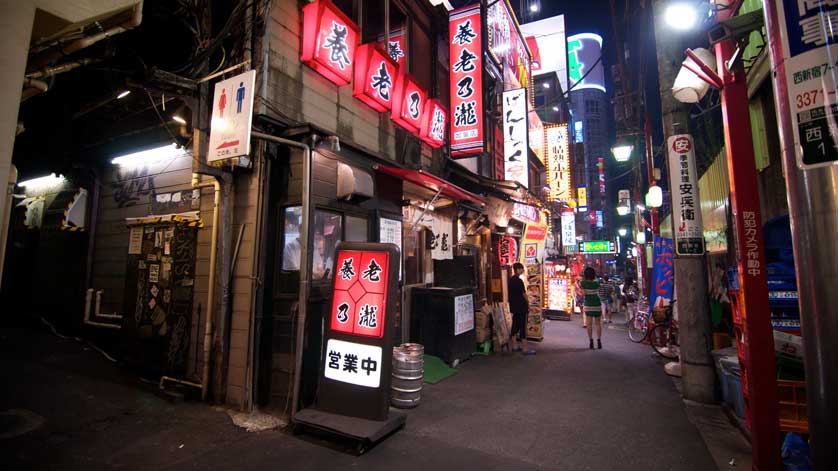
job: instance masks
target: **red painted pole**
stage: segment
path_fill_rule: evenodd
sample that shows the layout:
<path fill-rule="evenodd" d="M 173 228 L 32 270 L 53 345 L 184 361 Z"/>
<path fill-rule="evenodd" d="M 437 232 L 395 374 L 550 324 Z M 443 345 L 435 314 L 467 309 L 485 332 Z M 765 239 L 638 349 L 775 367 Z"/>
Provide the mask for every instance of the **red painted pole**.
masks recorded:
<path fill-rule="evenodd" d="M 747 404 L 750 414 L 753 463 L 753 470 L 766 471 L 781 471 L 777 385 L 773 338 L 769 307 L 762 223 L 749 112 L 749 103 L 744 68 L 739 60 L 731 72 L 726 71 L 726 60 L 732 56 L 737 44 L 732 39 L 716 44 L 715 50 L 718 67 L 724 82 L 721 93 L 726 155 L 730 184 L 730 195 L 734 214 L 742 310 L 744 319 L 745 333 L 743 341 L 745 357 L 742 382 L 747 386 Z"/>
<path fill-rule="evenodd" d="M 656 183 L 654 177 L 654 162 L 652 144 L 651 120 L 649 114 L 646 112 L 645 121 L 645 142 L 647 166 L 647 179 L 649 187 L 653 186 Z M 660 232 L 658 216 L 658 208 L 649 208 L 651 228 L 654 236 L 660 235 Z"/>

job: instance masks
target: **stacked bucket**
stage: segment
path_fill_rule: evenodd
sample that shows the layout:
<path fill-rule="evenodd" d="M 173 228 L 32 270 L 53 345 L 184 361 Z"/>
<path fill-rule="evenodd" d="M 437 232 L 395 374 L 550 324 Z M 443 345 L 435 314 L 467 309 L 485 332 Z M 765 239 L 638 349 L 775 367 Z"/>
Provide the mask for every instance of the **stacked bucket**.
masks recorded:
<path fill-rule="evenodd" d="M 424 346 L 414 343 L 406 343 L 393 348 L 393 362 L 391 388 L 391 406 L 404 409 L 417 407 L 420 401 L 424 369 Z"/>

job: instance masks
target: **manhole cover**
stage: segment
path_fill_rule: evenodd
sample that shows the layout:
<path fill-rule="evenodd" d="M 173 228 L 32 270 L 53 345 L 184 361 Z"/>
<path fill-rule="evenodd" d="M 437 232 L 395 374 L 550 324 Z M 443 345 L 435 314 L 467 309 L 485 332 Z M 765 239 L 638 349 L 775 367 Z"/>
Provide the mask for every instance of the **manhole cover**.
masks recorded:
<path fill-rule="evenodd" d="M 31 411 L 23 409 L 8 409 L 10 410 L 0 411 L 0 440 L 4 440 L 14 438 L 36 430 L 44 424 L 45 419 Z"/>

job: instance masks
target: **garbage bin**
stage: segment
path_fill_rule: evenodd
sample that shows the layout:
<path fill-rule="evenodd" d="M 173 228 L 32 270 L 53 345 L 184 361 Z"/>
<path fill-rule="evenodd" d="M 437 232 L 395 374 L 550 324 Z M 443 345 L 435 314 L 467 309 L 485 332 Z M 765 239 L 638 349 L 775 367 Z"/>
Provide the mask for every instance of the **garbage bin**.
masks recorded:
<path fill-rule="evenodd" d="M 474 352 L 476 341 L 474 325 L 474 313 L 473 294 L 471 288 L 456 288 L 435 287 L 433 288 L 415 288 L 411 290 L 411 306 L 410 333 L 411 341 L 424 345 L 425 353 L 439 357 L 449 364 L 455 364 L 468 358 Z"/>

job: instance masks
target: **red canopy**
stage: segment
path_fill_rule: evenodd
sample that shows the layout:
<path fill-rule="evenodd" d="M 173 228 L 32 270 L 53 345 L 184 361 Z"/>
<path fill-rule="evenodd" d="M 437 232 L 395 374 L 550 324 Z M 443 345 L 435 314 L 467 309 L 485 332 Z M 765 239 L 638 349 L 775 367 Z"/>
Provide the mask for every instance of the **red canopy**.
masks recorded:
<path fill-rule="evenodd" d="M 376 166 L 377 170 L 423 187 L 433 191 L 455 200 L 465 200 L 483 206 L 487 203 L 480 197 L 472 193 L 423 170 L 417 170 L 388 166 Z"/>

